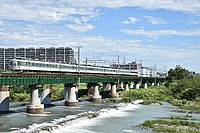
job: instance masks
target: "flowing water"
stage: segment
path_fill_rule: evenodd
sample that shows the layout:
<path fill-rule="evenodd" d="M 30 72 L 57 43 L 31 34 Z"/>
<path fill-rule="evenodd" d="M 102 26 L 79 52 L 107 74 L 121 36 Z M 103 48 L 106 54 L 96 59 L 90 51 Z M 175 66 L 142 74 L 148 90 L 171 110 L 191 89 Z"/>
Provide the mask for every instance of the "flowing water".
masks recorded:
<path fill-rule="evenodd" d="M 178 108 L 167 103 L 162 103 L 164 104 L 159 106 L 145 105 L 145 106 L 138 104 L 130 104 L 132 103 L 126 104 L 122 103 L 116 104 L 106 103 L 108 104 L 95 104 L 91 102 L 86 101 L 80 102 L 78 107 L 71 107 L 63 106 L 63 102 L 53 103 L 56 105 L 53 107 L 45 108 L 45 112 L 50 112 L 50 113 L 39 115 L 31 115 L 25 113 L 25 108 L 27 108 L 20 103 L 11 104 L 10 111 L 14 111 L 14 113 L 0 115 L 0 132 L 42 132 L 65 133 L 124 133 L 149 133 L 153 132 L 153 130 L 142 128 L 138 125 L 142 124 L 146 120 L 156 119 L 164 117 L 178 116 L 187 114 L 180 114 L 171 110 L 177 110 Z M 194 117 L 200 119 L 200 115 L 194 114 Z"/>

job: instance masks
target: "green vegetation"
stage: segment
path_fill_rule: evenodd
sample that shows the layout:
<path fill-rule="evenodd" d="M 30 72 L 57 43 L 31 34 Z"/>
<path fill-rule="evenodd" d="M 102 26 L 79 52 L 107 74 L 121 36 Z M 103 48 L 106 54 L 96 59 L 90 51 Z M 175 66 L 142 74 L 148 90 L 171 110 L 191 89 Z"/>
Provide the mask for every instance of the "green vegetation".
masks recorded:
<path fill-rule="evenodd" d="M 56 83 L 56 85 L 52 85 L 51 90 L 51 100 L 55 101 L 58 100 L 63 100 L 64 98 L 64 85 L 62 84 L 57 85 Z"/>
<path fill-rule="evenodd" d="M 10 87 L 10 101 L 13 102 L 20 102 L 18 101 L 22 102 L 26 102 L 30 100 L 30 88 L 28 86 L 24 86 L 20 85 L 22 86 L 14 86 Z"/>
<path fill-rule="evenodd" d="M 152 86 L 154 87 L 150 87 L 147 89 L 133 89 L 125 92 L 121 92 L 119 93 L 123 93 L 124 98 L 123 96 L 122 101 L 123 102 L 130 102 L 137 99 L 141 99 L 145 100 L 143 104 L 147 105 L 148 104 L 161 104 L 160 100 L 161 101 L 167 101 L 169 98 L 164 94 L 166 94 L 166 90 L 167 90 L 165 86 Z"/>
<path fill-rule="evenodd" d="M 149 92 L 142 92 L 147 94 L 140 94 L 140 92 L 130 92 L 130 94 L 126 94 L 126 96 L 129 95 L 133 99 L 137 98 L 141 98 L 145 100 L 155 101 L 157 100 L 162 101 L 166 101 L 176 106 L 179 106 L 180 108 L 189 110 L 188 113 L 200 113 L 200 77 L 193 77 L 189 72 L 189 71 L 179 66 L 176 66 L 176 68 L 169 71 L 166 80 L 165 86 L 154 88 L 148 89 Z M 200 123 L 191 122 L 191 120 L 197 120 L 191 117 L 191 115 L 187 114 L 186 116 L 182 117 L 179 116 L 167 118 L 167 120 L 150 120 L 146 121 L 142 124 L 140 125 L 143 126 L 152 128 L 157 132 L 174 132 L 195 133 L 200 133 Z M 184 113 L 185 111 L 185 113 L 188 111 L 181 110 L 180 112 Z M 141 90 L 133 90 L 135 91 L 139 91 Z M 149 98 L 145 97 L 149 95 Z M 155 93 L 156 97 L 153 95 Z"/>
<path fill-rule="evenodd" d="M 179 120 L 181 121 L 173 120 L 174 121 L 168 120 L 148 120 L 146 121 L 142 124 L 140 125 L 143 126 L 152 128 L 157 132 L 166 132 L 181 133 L 179 132 L 184 133 L 200 133 L 200 123 L 197 123 L 185 121 Z"/>

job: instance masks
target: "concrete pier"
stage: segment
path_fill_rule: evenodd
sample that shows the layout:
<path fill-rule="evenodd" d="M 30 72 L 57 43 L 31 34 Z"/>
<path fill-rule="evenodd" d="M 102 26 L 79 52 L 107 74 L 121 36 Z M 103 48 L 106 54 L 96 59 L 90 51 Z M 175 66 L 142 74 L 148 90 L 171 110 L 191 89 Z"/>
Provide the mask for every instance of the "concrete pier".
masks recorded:
<path fill-rule="evenodd" d="M 119 89 L 124 89 L 123 84 L 122 82 L 118 84 L 117 87 Z"/>
<path fill-rule="evenodd" d="M 9 111 L 9 98 L 10 94 L 9 90 L 9 86 L 5 85 L 1 86 L 0 87 L 0 112 L 5 112 Z"/>
<path fill-rule="evenodd" d="M 111 89 L 111 85 L 108 83 L 103 83 L 103 90 L 106 91 L 110 91 Z"/>
<path fill-rule="evenodd" d="M 147 89 L 148 87 L 147 83 L 144 83 L 144 88 Z"/>
<path fill-rule="evenodd" d="M 92 98 L 93 102 L 98 103 L 102 102 L 101 101 L 102 96 L 100 95 L 99 94 L 99 84 L 97 83 L 95 84 L 93 84 L 91 85 L 93 89 L 92 96 Z"/>
<path fill-rule="evenodd" d="M 134 82 L 131 82 L 130 85 L 130 89 L 133 89 L 134 87 Z"/>
<path fill-rule="evenodd" d="M 76 84 L 65 84 L 65 93 L 64 91 L 65 98 L 68 98 L 66 99 L 65 100 L 65 105 L 68 106 L 78 106 L 78 100 L 76 98 L 76 93 L 77 89 L 76 91 L 77 87 L 76 89 Z"/>
<path fill-rule="evenodd" d="M 39 114 L 44 113 L 44 104 L 41 104 L 40 100 L 38 96 L 38 88 L 41 88 L 41 85 L 29 85 L 29 86 L 31 90 L 31 94 L 30 105 L 27 106 L 27 113 L 35 114 Z"/>
<path fill-rule="evenodd" d="M 136 89 L 139 89 L 140 88 L 140 84 L 138 83 L 136 83 Z"/>
<path fill-rule="evenodd" d="M 123 90 L 128 91 L 129 91 L 129 83 L 125 83 L 125 89 Z"/>
<path fill-rule="evenodd" d="M 117 85 L 117 83 L 112 83 L 111 86 L 111 98 L 118 98 L 118 95 L 116 91 Z"/>
<path fill-rule="evenodd" d="M 43 89 L 44 89 L 41 95 L 41 103 L 45 105 L 50 105 L 51 103 L 51 85 L 49 84 L 45 84 L 44 86 L 43 84 Z"/>

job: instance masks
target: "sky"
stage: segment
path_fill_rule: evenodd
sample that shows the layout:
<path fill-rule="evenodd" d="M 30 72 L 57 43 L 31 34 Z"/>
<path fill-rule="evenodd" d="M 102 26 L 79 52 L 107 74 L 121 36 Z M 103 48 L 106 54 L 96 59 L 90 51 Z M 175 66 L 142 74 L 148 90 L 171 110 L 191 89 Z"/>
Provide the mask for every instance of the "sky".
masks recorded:
<path fill-rule="evenodd" d="M 111 62 L 117 62 L 118 58 L 120 63 L 129 63 L 133 61 L 142 62 L 143 67 L 157 67 L 160 71 L 164 71 L 179 65 L 191 71 L 200 72 L 200 0 L 0 0 L 0 47 L 6 47 L 4 48 L 15 47 L 70 47 L 77 51 L 77 46 L 81 46 L 81 62 L 83 63 L 86 59 L 91 60 L 105 60 L 104 64 Z"/>

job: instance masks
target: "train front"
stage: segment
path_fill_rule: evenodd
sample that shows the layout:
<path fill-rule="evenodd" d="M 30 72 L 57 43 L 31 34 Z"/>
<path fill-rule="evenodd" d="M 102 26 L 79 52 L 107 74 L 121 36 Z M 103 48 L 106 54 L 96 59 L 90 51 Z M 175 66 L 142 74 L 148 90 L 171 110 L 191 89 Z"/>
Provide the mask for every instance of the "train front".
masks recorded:
<path fill-rule="evenodd" d="M 10 60 L 10 62 L 9 69 L 13 71 L 17 71 L 19 67 L 17 65 L 17 60 L 15 59 L 14 59 Z"/>

